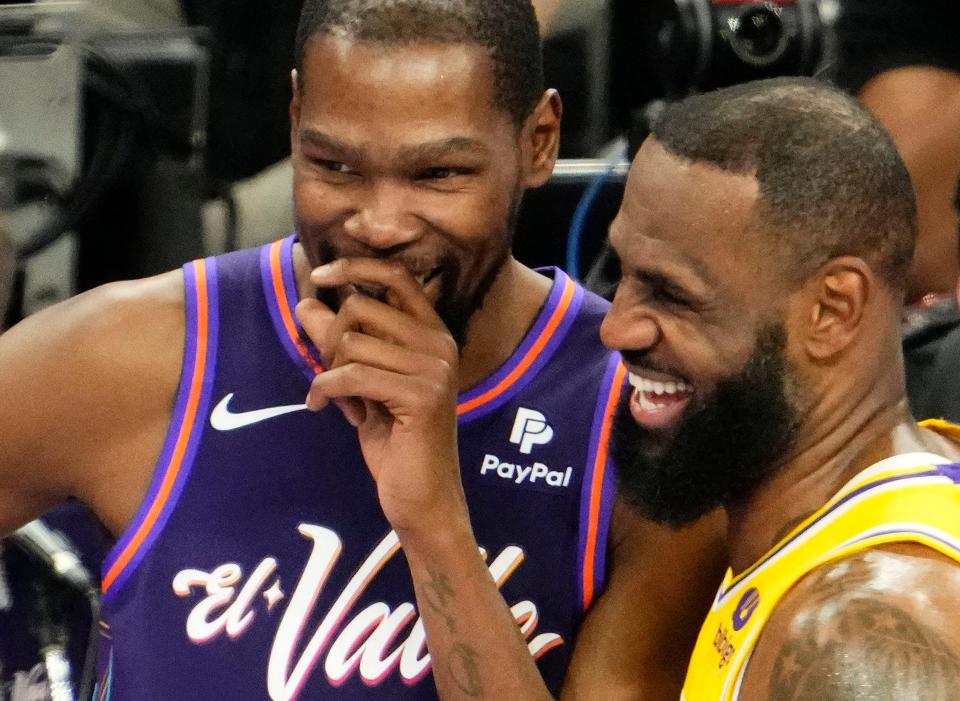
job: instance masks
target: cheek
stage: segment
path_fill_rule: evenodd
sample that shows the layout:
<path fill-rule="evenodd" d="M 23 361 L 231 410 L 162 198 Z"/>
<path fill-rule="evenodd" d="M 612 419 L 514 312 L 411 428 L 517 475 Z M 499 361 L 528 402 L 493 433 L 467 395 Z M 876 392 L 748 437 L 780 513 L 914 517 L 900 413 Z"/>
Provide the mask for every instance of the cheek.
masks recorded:
<path fill-rule="evenodd" d="M 663 324 L 663 349 L 669 349 L 671 360 L 686 378 L 693 383 L 702 397 L 708 397 L 719 382 L 737 374 L 748 360 L 755 345 L 753 336 L 740 329 L 706 327 L 688 321 L 678 320 Z"/>
<path fill-rule="evenodd" d="M 346 198 L 334 188 L 330 187 L 319 181 L 295 174 L 292 188 L 294 211 L 299 224 L 309 226 L 321 225 L 337 217 L 337 213 L 343 211 L 347 205 Z"/>

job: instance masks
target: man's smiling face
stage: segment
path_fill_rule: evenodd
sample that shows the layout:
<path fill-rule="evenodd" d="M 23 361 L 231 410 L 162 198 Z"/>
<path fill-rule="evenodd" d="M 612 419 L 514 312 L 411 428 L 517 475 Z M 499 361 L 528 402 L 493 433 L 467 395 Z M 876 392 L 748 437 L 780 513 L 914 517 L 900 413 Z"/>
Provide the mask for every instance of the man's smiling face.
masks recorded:
<path fill-rule="evenodd" d="M 782 322 L 788 287 L 778 272 L 781 257 L 763 253 L 771 247 L 755 223 L 754 210 L 759 195 L 756 179 L 676 157 L 649 139 L 634 162 L 621 210 L 611 228 L 611 243 L 621 260 L 622 280 L 601 332 L 607 345 L 623 352 L 633 390 L 618 416 L 614 445 L 625 492 L 653 518 L 674 523 L 686 523 L 714 508 L 742 499 L 769 473 L 788 448 L 796 422 L 792 373 L 786 354 L 787 332 Z"/>
<path fill-rule="evenodd" d="M 496 105 L 491 58 L 481 47 L 457 44 L 393 45 L 322 36 L 311 39 L 291 112 L 295 211 L 299 234 L 310 263 L 315 266 L 343 257 L 367 256 L 397 261 L 418 279 L 456 337 L 461 334 L 509 254 L 517 210 L 523 189 L 521 131 L 506 111 Z M 354 290 L 343 289 L 330 302 L 334 307 Z"/>

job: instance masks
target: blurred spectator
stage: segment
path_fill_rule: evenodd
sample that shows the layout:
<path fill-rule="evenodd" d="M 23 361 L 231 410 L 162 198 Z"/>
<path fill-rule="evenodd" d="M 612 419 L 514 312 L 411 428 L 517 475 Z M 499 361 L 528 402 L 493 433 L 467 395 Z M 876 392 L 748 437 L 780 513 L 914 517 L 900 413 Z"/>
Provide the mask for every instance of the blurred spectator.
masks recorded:
<path fill-rule="evenodd" d="M 960 173 L 960 4 L 957 0 L 845 0 L 837 28 L 840 52 L 839 83 L 859 96 L 890 131 L 910 171 L 918 195 L 920 234 L 907 301 L 916 302 L 929 293 L 953 294 L 958 280 L 958 217 L 956 199 Z"/>
<path fill-rule="evenodd" d="M 919 235 L 908 295 L 909 306 L 904 321 L 904 352 L 907 374 L 907 391 L 912 411 L 917 418 L 941 417 L 960 422 L 960 311 L 956 297 L 960 263 L 960 229 L 958 206 L 960 176 L 960 4 L 957 0 L 846 0 L 837 26 L 840 54 L 838 81 L 861 98 L 892 134 L 911 174 L 918 197 Z"/>

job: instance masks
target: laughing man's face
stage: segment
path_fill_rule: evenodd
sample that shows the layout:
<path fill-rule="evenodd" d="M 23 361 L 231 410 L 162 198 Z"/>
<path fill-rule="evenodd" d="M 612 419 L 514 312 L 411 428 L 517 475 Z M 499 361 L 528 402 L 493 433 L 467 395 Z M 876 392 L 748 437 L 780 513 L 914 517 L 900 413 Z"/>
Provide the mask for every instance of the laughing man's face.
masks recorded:
<path fill-rule="evenodd" d="M 786 332 L 781 322 L 785 287 L 776 272 L 778 262 L 763 258 L 753 217 L 759 189 L 755 179 L 675 157 L 649 139 L 633 164 L 622 207 L 611 229 L 611 244 L 621 260 L 622 278 L 602 331 L 605 344 L 623 353 L 633 390 L 618 415 L 614 444 L 623 490 L 649 516 L 668 523 L 684 524 L 717 507 L 741 501 L 773 470 L 789 449 L 796 422 L 793 382 L 786 351 Z"/>

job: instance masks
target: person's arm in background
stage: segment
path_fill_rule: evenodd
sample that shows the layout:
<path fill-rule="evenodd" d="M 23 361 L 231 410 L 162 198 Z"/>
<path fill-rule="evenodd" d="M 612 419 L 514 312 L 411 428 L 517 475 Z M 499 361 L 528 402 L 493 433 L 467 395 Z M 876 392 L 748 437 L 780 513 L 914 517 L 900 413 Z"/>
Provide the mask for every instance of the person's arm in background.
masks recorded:
<path fill-rule="evenodd" d="M 558 8 L 561 4 L 563 0 L 533 0 L 533 4 L 535 8 L 540 25 L 542 35 L 548 34 Z"/>
<path fill-rule="evenodd" d="M 960 5 L 953 0 L 844 0 L 843 10 L 836 27 L 839 47 L 837 83 L 858 96 L 890 132 L 912 176 L 918 197 L 919 233 L 907 301 L 914 302 L 929 293 L 951 294 L 956 290 L 960 260 L 956 203 L 957 186 L 960 181 L 960 45 L 955 36 L 960 23 Z"/>
<path fill-rule="evenodd" d="M 913 302 L 928 293 L 948 293 L 955 290 L 960 270 L 960 252 L 958 248 L 958 213 L 956 207 L 957 188 L 960 183 L 960 72 L 927 66 L 909 66 L 884 72 L 870 80 L 860 92 L 860 98 L 890 132 L 910 173 L 917 193 L 919 229 L 908 300 Z"/>

